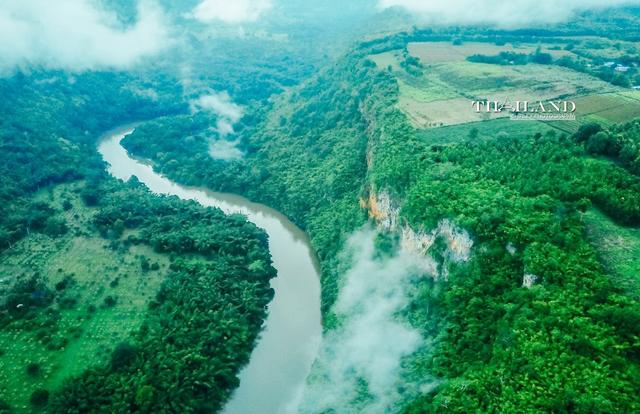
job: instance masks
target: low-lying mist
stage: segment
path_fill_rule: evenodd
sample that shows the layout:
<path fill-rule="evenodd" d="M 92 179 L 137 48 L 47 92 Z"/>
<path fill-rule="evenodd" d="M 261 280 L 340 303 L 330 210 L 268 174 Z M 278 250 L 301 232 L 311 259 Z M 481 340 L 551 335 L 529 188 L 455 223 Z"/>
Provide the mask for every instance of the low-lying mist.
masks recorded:
<path fill-rule="evenodd" d="M 453 0 L 445 1 L 403 0 L 379 0 L 379 7 L 383 9 L 397 6 L 405 9 L 423 21 L 435 24 L 473 24 L 492 25 L 500 27 L 520 27 L 535 24 L 550 24 L 564 22 L 577 12 L 585 10 L 620 6 L 639 5 L 640 0 L 566 0 L 562 1 L 550 0 Z"/>
<path fill-rule="evenodd" d="M 190 101 L 190 105 L 192 112 L 205 111 L 215 114 L 217 118 L 215 132 L 216 136 L 211 138 L 209 151 L 211 158 L 222 160 L 231 160 L 241 158 L 244 153 L 236 146 L 240 143 L 237 139 L 229 140 L 228 138 L 235 133 L 234 126 L 242 117 L 244 112 L 242 107 L 234 103 L 228 93 L 224 92 L 211 92 Z"/>
<path fill-rule="evenodd" d="M 269 0 L 235 0 L 232 2 L 225 0 L 202 0 L 195 8 L 192 14 L 193 17 L 203 22 L 220 21 L 226 23 L 233 24 L 256 21 L 261 15 L 272 7 L 272 2 Z"/>
<path fill-rule="evenodd" d="M 137 9 L 137 20 L 133 25 L 124 28 L 117 18 L 116 14 L 100 7 L 88 0 L 80 0 L 55 2 L 44 0 L 0 0 L 0 74 L 10 73 L 17 68 L 39 67 L 77 71 L 100 69 L 118 69 L 127 68 L 144 58 L 153 55 L 166 48 L 170 42 L 167 23 L 164 12 L 156 3 L 149 1 L 139 1 Z"/>
<path fill-rule="evenodd" d="M 401 387 L 402 359 L 417 351 L 423 342 L 420 333 L 403 321 L 399 314 L 409 303 L 412 281 L 436 268 L 431 258 L 402 251 L 397 251 L 390 255 L 378 255 L 375 245 L 377 231 L 367 227 L 352 235 L 348 241 L 342 258 L 349 266 L 343 277 L 343 285 L 333 311 L 340 320 L 339 327 L 328 332 L 323 339 L 321 350 L 303 398 L 301 413 L 320 413 L 331 409 L 341 413 L 355 412 L 378 413 L 392 412 L 394 407 L 403 400 L 403 393 L 411 393 L 408 389 Z"/>

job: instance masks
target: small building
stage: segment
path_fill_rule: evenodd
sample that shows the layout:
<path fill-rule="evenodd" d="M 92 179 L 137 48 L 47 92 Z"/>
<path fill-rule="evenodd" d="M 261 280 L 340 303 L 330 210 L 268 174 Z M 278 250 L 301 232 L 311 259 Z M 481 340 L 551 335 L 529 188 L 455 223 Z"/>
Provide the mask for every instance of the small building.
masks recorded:
<path fill-rule="evenodd" d="M 640 90 L 640 85 L 636 85 L 636 86 L 631 87 L 635 90 Z"/>
<path fill-rule="evenodd" d="M 608 67 L 613 67 L 616 63 L 611 61 L 609 62 L 605 62 L 603 65 L 603 66 Z"/>

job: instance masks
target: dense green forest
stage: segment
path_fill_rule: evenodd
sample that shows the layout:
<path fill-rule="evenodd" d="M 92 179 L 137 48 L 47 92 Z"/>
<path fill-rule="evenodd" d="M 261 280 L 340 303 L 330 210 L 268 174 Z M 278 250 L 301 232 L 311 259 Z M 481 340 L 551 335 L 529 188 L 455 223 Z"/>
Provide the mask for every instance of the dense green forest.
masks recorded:
<path fill-rule="evenodd" d="M 133 412 L 217 412 L 238 385 L 238 372 L 248 361 L 266 315 L 266 307 L 273 295 L 268 282 L 275 275 L 264 234 L 240 216 L 225 216 L 221 212 L 172 199 L 157 199 L 133 181 L 124 185 L 106 178 L 105 166 L 95 148 L 104 132 L 116 126 L 168 115 L 193 117 L 188 103 L 213 89 L 229 91 L 239 103 L 255 107 L 312 73 L 314 58 L 301 52 L 297 42 L 283 48 L 281 42 L 254 38 L 229 40 L 225 44 L 192 38 L 188 48 L 172 51 L 174 62 L 189 61 L 189 72 L 169 61 L 156 61 L 134 73 L 119 71 L 91 71 L 80 73 L 52 70 L 19 71 L 0 80 L 0 89 L 4 97 L 0 105 L 0 299 L 0 345 L 0 412 Z M 131 4 L 113 2 L 126 25 Z M 216 118 L 201 112 L 199 126 L 208 128 Z"/>
<path fill-rule="evenodd" d="M 432 63 L 409 54 L 412 42 L 439 42 L 458 49 L 473 41 L 492 47 L 534 45 L 529 50 L 476 53 L 460 58 L 458 64 L 523 69 L 535 65 L 577 72 L 612 89 L 620 99 L 639 100 L 630 87 L 639 83 L 638 10 L 614 9 L 579 13 L 573 22 L 530 29 L 504 30 L 485 27 L 418 27 L 368 36 L 352 45 L 349 36 L 365 33 L 356 5 L 346 6 L 342 17 L 292 1 L 306 16 L 266 23 L 239 35 L 225 25 L 217 34 L 189 21 L 187 2 L 176 6 L 169 15 L 186 25 L 183 46 L 137 71 L 96 71 L 20 70 L 0 79 L 0 342 L 0 413 L 35 412 L 68 413 L 218 413 L 239 385 L 238 373 L 249 362 L 274 295 L 269 282 L 275 277 L 266 234 L 242 217 L 173 197 L 154 195 L 134 177 L 125 183 L 110 177 L 95 147 L 106 130 L 135 122 L 136 130 L 121 141 L 131 155 L 149 160 L 155 170 L 176 182 L 241 195 L 279 210 L 307 233 L 321 264 L 323 340 L 329 344 L 354 325 L 349 311 L 384 315 L 417 335 L 420 345 L 397 361 L 371 361 L 371 370 L 397 363 L 397 381 L 382 382 L 392 398 L 379 404 L 373 379 L 353 369 L 355 396 L 345 392 L 348 404 L 323 411 L 307 400 L 306 411 L 328 413 L 375 411 L 411 414 L 489 412 L 640 413 L 640 310 L 636 252 L 640 243 L 640 120 L 602 123 L 581 120 L 570 132 L 553 123 L 534 122 L 516 126 L 508 120 L 484 120 L 434 128 L 418 127 L 400 107 L 403 84 L 429 73 Z M 369 280 L 372 301 L 345 305 L 357 263 L 353 239 L 374 234 L 367 277 L 385 279 L 375 272 L 402 273 L 407 260 L 407 236 L 430 241 L 420 254 L 437 270 L 419 268 L 398 287 L 407 298 L 375 296 L 379 281 Z M 336 378 L 333 371 L 349 364 L 321 351 L 305 385 L 310 388 Z M 463 260 L 453 260 L 455 244 L 442 233 L 443 222 L 457 235 L 469 236 L 470 255 Z M 121 24 L 131 24 L 135 10 L 127 1 L 108 0 Z M 360 347 L 376 329 L 369 327 L 364 338 L 345 336 L 358 352 L 341 354 L 369 364 Z M 212 144 L 225 139 L 241 156 L 228 158 L 212 156 Z M 376 64 L 374 56 L 390 52 L 402 57 L 397 66 Z M 210 109 L 197 107 L 200 97 L 215 97 Z M 341 396 L 343 383 L 334 382 L 330 391 Z M 392 330 L 376 340 L 388 340 L 392 355 Z M 369 24 L 399 16 L 391 11 Z M 469 71 L 467 83 L 475 83 L 477 72 Z M 385 300 L 407 303 L 394 309 Z M 307 28 L 304 19 L 319 19 Z"/>
<path fill-rule="evenodd" d="M 118 124 L 186 110 L 186 104 L 162 99 L 176 94 L 173 83 L 160 78 L 145 80 L 124 74 L 92 73 L 76 77 L 72 84 L 65 73 L 31 74 L 47 82 L 27 82 L 22 75 L 0 81 L 3 93 L 0 147 L 2 176 L 0 233 L 3 283 L 2 296 L 0 363 L 9 369 L 0 386 L 1 412 L 24 412 L 45 407 L 48 412 L 134 412 L 216 411 L 238 385 L 237 373 L 247 362 L 273 294 L 268 283 L 275 274 L 267 248 L 267 236 L 240 216 L 226 216 L 220 211 L 170 198 L 156 198 L 134 179 L 125 185 L 109 178 L 95 146 L 102 132 Z M 93 320 L 108 327 L 124 315 L 132 323 L 116 329 L 98 355 L 86 357 L 90 364 L 84 367 L 76 365 L 85 358 L 83 351 L 74 351 L 76 344 L 91 344 Z M 154 102 L 139 96 L 131 90 L 152 85 L 160 95 Z M 33 362 L 25 363 L 7 360 L 18 356 L 26 342 Z M 95 297 L 85 295 L 87 290 L 105 280 Z M 83 271 L 84 263 L 106 263 Z M 55 273 L 51 268 L 56 262 L 67 253 Z M 24 344 L 10 342 L 9 338 L 23 338 Z M 141 313 L 132 317 L 126 310 L 133 309 Z M 135 285 L 140 287 L 130 291 L 120 289 Z M 33 251 L 51 252 L 33 257 Z M 93 247 L 83 254 L 82 246 Z M 175 388 L 177 377 L 182 386 Z"/>
<path fill-rule="evenodd" d="M 123 145 L 134 154 L 153 160 L 158 170 L 182 183 L 204 185 L 215 190 L 245 194 L 250 198 L 276 207 L 309 232 L 318 255 L 326 264 L 323 268 L 323 310 L 328 311 L 337 294 L 335 269 L 340 242 L 346 238 L 349 230 L 353 230 L 365 222 L 366 216 L 356 203 L 366 174 L 367 124 L 359 109 L 359 96 L 353 94 L 348 85 L 354 83 L 353 77 L 365 83 L 364 87 L 372 88 L 381 76 L 372 72 L 372 65 L 344 59 L 335 67 L 329 69 L 303 89 L 283 96 L 283 106 L 268 112 L 264 110 L 253 116 L 265 118 L 264 123 L 240 125 L 236 133 L 245 138 L 240 145 L 249 157 L 235 161 L 212 160 L 207 153 L 208 141 L 203 127 L 195 117 L 165 117 L 139 126 L 134 133 L 123 140 Z M 341 84 L 336 80 L 348 75 L 349 84 Z M 294 152 L 300 157 L 290 157 Z"/>
<path fill-rule="evenodd" d="M 136 87 L 145 87 L 144 77 L 132 82 L 130 76 L 123 74 L 87 74 L 71 78 L 62 72 L 54 73 L 33 73 L 30 80 L 21 74 L 0 81 L 0 88 L 4 97 L 0 105 L 3 116 L 0 120 L 0 168 L 3 179 L 0 194 L 0 247 L 5 250 L 31 230 L 38 230 L 43 224 L 35 217 L 28 217 L 33 213 L 37 214 L 37 209 L 30 208 L 29 199 L 33 192 L 50 185 L 91 176 L 101 172 L 102 168 L 99 156 L 94 149 L 95 140 L 106 130 L 118 123 L 154 117 L 162 113 L 185 110 L 180 104 L 174 104 L 161 98 L 176 92 L 170 82 L 156 81 L 161 99 L 157 105 L 133 93 Z M 110 88 L 101 87 L 104 83 L 111 84 Z M 147 86 L 155 81 L 147 80 Z"/>
<path fill-rule="evenodd" d="M 182 183 L 203 184 L 218 190 L 240 192 L 282 210 L 308 231 L 323 263 L 323 306 L 326 330 L 338 323 L 330 311 L 337 294 L 336 246 L 367 219 L 357 202 L 384 188 L 401 207 L 400 219 L 413 228 L 433 228 L 445 217 L 470 232 L 476 243 L 470 263 L 451 267 L 448 281 L 421 281 L 405 317 L 434 343 L 429 353 L 412 362 L 411 377 L 439 377 L 438 386 L 406 405 L 405 412 L 634 412 L 640 408 L 635 390 L 640 386 L 638 303 L 622 291 L 600 263 L 596 249 L 588 241 L 582 214 L 595 207 L 622 225 L 639 225 L 640 205 L 637 171 L 637 121 L 608 129 L 588 124 L 572 136 L 540 126 L 540 132 L 516 138 L 501 133 L 478 142 L 473 139 L 478 133 L 430 142 L 428 134 L 418 133 L 394 106 L 399 91 L 394 79 L 371 63 L 365 56 L 393 40 L 386 39 L 361 46 L 306 84 L 282 95 L 269 109 L 258 114 L 263 120 L 255 127 L 245 124 L 239 131 L 246 157 L 232 162 L 208 160 L 206 138 L 179 132 L 197 127 L 197 119 L 166 117 L 143 125 L 123 142 L 131 152 L 153 160 L 158 170 Z M 527 275 L 535 282 L 528 288 L 522 283 Z"/>
<path fill-rule="evenodd" d="M 268 280 L 276 274 L 270 264 L 266 236 L 241 216 L 226 216 L 220 211 L 204 208 L 172 198 L 163 199 L 152 196 L 134 180 L 123 189 L 119 184 L 107 183 L 85 190 L 83 196 L 96 202 L 100 209 L 94 220 L 99 231 L 114 238 L 127 229 L 140 229 L 139 235 L 127 238 L 124 243 L 149 243 L 156 251 L 172 255 L 170 271 L 153 300 L 141 327 L 130 340 L 117 344 L 107 366 L 91 368 L 78 377 L 70 379 L 51 396 L 50 412 L 83 412 L 96 410 L 112 412 L 215 412 L 238 384 L 237 371 L 247 362 L 272 295 Z M 149 265 L 142 263 L 143 270 Z"/>
<path fill-rule="evenodd" d="M 442 375 L 456 379 L 412 406 L 408 412 L 439 412 L 445 401 L 450 409 L 464 411 L 477 404 L 484 410 L 499 409 L 571 412 L 633 412 L 639 408 L 633 390 L 638 387 L 637 331 L 638 303 L 624 294 L 604 272 L 594 249 L 585 239 L 585 227 L 580 215 L 594 203 L 623 222 L 634 223 L 638 204 L 635 200 L 637 181 L 608 161 L 589 159 L 576 141 L 568 137 L 537 136 L 524 140 L 508 140 L 479 145 L 472 143 L 432 150 L 427 160 L 429 173 L 421 178 L 408 195 L 403 213 L 411 223 L 424 223 L 442 216 L 449 217 L 471 230 L 483 247 L 466 270 L 453 273 L 448 289 L 437 300 L 446 328 L 442 330 L 431 368 Z M 537 282 L 530 290 L 522 287 L 525 274 L 535 275 Z M 611 177 L 612 188 L 600 188 L 602 176 Z"/>

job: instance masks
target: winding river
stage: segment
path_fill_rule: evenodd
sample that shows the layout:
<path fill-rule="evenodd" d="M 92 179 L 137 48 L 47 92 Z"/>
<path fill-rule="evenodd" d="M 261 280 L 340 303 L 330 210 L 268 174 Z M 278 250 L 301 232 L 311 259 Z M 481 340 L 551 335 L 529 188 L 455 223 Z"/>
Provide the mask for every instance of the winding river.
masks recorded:
<path fill-rule="evenodd" d="M 257 204 L 239 196 L 213 192 L 203 188 L 182 186 L 154 172 L 149 163 L 131 157 L 120 144 L 121 140 L 135 129 L 132 125 L 108 132 L 101 141 L 98 150 L 109 165 L 109 172 L 115 177 L 126 181 L 134 175 L 154 193 L 176 196 L 185 200 L 194 200 L 205 206 L 217 207 L 229 214 L 238 213 L 245 215 L 250 221 L 267 232 L 269 237 L 269 248 L 278 276 L 271 281 L 271 286 L 275 291 L 275 296 L 270 305 L 264 328 L 249 363 L 240 373 L 240 385 L 223 410 L 223 414 L 246 414 L 250 413 L 281 414 L 296 413 L 306 379 L 320 344 L 321 333 L 320 296 L 319 272 L 316 258 L 305 234 L 280 213 L 263 205 Z"/>

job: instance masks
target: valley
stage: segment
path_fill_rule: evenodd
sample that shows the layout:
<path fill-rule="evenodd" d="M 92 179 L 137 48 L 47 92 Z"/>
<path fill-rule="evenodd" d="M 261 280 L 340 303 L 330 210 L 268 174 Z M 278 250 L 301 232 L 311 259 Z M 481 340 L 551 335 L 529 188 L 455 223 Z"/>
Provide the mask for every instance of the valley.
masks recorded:
<path fill-rule="evenodd" d="M 640 283 L 640 90 L 639 8 L 568 6 L 566 17 L 516 20 L 520 14 L 479 17 L 431 4 L 412 6 L 363 0 L 312 5 L 296 0 L 238 2 L 232 10 L 211 1 L 133 3 L 117 0 L 79 2 L 60 9 L 60 20 L 51 21 L 30 3 L 8 3 L 0 17 L 32 33 L 22 54 L 8 54 L 0 47 L 0 159 L 0 413 L 96 413 L 355 414 L 516 413 L 628 413 L 640 411 Z M 510 114 L 475 111 L 472 102 L 484 100 L 575 101 L 576 120 L 511 121 Z M 36 34 L 51 27 L 78 41 L 69 49 Z M 85 16 L 70 31 L 61 23 L 72 16 Z"/>
<path fill-rule="evenodd" d="M 591 351 L 601 355 L 596 341 L 607 341 L 625 321 L 598 317 L 618 311 L 631 316 L 634 303 L 631 297 L 621 295 L 598 262 L 596 250 L 589 243 L 579 213 L 594 204 L 621 223 L 638 225 L 637 178 L 611 161 L 590 156 L 583 143 L 593 134 L 587 127 L 598 112 L 596 105 L 580 116 L 576 128 L 537 122 L 515 122 L 499 119 L 430 127 L 416 124 L 402 105 L 402 78 L 412 74 L 381 70 L 370 60 L 376 45 L 357 48 L 313 81 L 279 98 L 261 125 L 239 132 L 247 155 L 241 160 L 221 163 L 198 156 L 185 158 L 186 143 L 170 140 L 180 151 L 168 152 L 155 132 L 178 128 L 172 118 L 161 119 L 131 135 L 123 144 L 131 151 L 154 160 L 162 152 L 158 170 L 174 178 L 240 193 L 278 208 L 307 230 L 322 264 L 322 302 L 325 343 L 310 377 L 303 412 L 323 412 L 314 395 L 336 395 L 335 406 L 379 412 L 398 411 L 405 402 L 405 412 L 437 412 L 443 408 L 463 412 L 478 403 L 464 395 L 483 396 L 483 406 L 515 407 L 525 399 L 534 410 L 554 410 L 557 392 L 545 363 L 567 368 L 552 375 L 562 375 L 565 389 L 575 386 L 587 395 L 597 392 L 592 378 L 608 378 L 608 387 L 622 387 L 608 396 L 629 409 L 636 403 L 633 399 L 619 400 L 634 381 L 634 364 L 620 370 L 590 365 Z M 452 261 L 452 246 L 438 236 L 420 250 L 435 262 L 400 274 L 409 279 L 396 282 L 412 290 L 400 295 L 391 321 L 420 334 L 429 347 L 398 348 L 394 370 L 381 374 L 387 383 L 383 388 L 403 390 L 384 399 L 373 383 L 377 377 L 364 367 L 374 363 L 352 355 L 359 347 L 359 338 L 341 339 L 355 348 L 335 348 L 331 341 L 359 318 L 367 318 L 368 301 L 364 298 L 357 311 L 344 311 L 342 291 L 351 283 L 343 278 L 341 257 L 369 216 L 393 224 L 367 236 L 375 240 L 376 249 L 392 258 L 406 246 L 407 228 L 429 233 L 445 217 L 473 240 L 473 254 L 468 262 Z M 605 92 L 600 99 L 627 99 L 622 90 L 576 71 L 577 89 Z M 581 350 L 548 335 L 578 335 L 565 322 L 567 318 L 579 318 L 585 332 L 592 332 Z M 492 396 L 485 391 L 497 386 L 491 372 L 502 372 L 502 393 Z M 591 405 L 576 395 L 562 397 L 584 411 Z M 568 304 L 561 316 L 544 307 L 556 300 Z M 608 348 L 611 363 L 633 356 Z M 506 95 L 517 92 L 521 86 L 514 84 L 499 89 Z M 336 368 L 357 373 L 362 383 L 355 382 Z M 601 295 L 611 298 L 615 305 L 597 305 Z M 580 316 L 587 307 L 595 312 L 586 320 Z M 551 68 L 538 76 L 553 80 Z M 468 80 L 476 79 L 476 72 L 467 72 Z M 389 207 L 396 212 L 392 221 L 388 216 Z M 379 213 L 380 206 L 387 206 L 387 213 Z M 354 120 L 363 125 L 354 130 Z M 587 273 L 592 283 L 582 280 Z"/>

